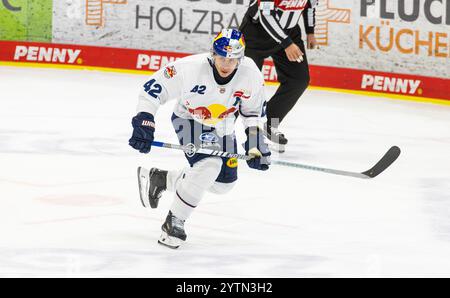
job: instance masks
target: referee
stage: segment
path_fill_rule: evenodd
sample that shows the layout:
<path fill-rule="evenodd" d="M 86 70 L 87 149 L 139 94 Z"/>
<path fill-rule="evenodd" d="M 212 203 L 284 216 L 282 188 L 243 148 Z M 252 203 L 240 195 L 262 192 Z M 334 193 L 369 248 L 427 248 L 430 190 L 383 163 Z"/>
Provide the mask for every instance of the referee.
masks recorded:
<path fill-rule="evenodd" d="M 299 22 L 302 15 L 307 36 L 307 49 L 314 49 L 317 44 L 314 34 L 315 20 L 315 10 L 318 0 L 251 0 L 239 30 L 243 32 L 246 42 L 246 48 L 245 55 L 253 59 L 261 70 L 265 58 L 272 57 L 277 73 L 280 85 L 276 92 L 267 104 L 267 123 L 265 130 L 267 137 L 273 142 L 279 144 L 279 151 L 284 153 L 284 146 L 289 140 L 277 129 L 279 125 L 301 96 L 309 84 L 310 79 L 307 59 L 305 53 L 305 48 L 302 38 L 302 34 Z"/>

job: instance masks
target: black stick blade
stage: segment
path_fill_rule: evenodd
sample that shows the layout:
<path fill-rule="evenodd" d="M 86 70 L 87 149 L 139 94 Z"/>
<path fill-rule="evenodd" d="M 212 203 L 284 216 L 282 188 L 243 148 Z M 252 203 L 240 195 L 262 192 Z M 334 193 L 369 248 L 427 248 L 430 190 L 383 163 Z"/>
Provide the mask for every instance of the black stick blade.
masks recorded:
<path fill-rule="evenodd" d="M 401 152 L 400 148 L 396 146 L 393 146 L 387 151 L 383 157 L 379 160 L 377 164 L 370 169 L 364 172 L 362 172 L 362 174 L 367 176 L 370 178 L 374 178 L 388 168 L 399 156 Z"/>

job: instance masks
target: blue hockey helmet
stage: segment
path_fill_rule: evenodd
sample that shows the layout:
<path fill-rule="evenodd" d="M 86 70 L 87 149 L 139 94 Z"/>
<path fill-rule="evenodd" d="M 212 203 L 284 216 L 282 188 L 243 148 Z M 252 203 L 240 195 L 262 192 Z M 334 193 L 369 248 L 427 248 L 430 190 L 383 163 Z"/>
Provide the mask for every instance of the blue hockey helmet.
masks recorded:
<path fill-rule="evenodd" d="M 223 29 L 214 39 L 213 44 L 212 51 L 216 54 L 223 57 L 230 58 L 236 58 L 240 59 L 244 57 L 245 45 L 243 34 L 239 30 L 233 29 Z"/>

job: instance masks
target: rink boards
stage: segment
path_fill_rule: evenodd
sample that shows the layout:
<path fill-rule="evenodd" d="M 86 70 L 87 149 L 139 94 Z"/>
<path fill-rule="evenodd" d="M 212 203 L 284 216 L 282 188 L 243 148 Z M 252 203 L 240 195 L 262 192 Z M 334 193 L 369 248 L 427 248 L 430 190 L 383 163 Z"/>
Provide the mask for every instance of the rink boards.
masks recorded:
<path fill-rule="evenodd" d="M 189 54 L 185 53 L 116 48 L 108 47 L 85 46 L 28 42 L 0 41 L 0 65 L 19 65 L 43 67 L 95 69 L 93 70 L 119 71 L 145 73 L 151 73 L 163 67 L 168 63 Z M 450 104 L 450 79 L 384 72 L 327 66 L 311 65 L 311 85 L 317 87 L 349 90 L 353 92 L 360 92 L 375 96 L 381 93 L 388 96 L 403 99 L 439 103 Z M 266 61 L 262 71 L 268 84 L 277 83 L 277 74 L 272 61 Z"/>

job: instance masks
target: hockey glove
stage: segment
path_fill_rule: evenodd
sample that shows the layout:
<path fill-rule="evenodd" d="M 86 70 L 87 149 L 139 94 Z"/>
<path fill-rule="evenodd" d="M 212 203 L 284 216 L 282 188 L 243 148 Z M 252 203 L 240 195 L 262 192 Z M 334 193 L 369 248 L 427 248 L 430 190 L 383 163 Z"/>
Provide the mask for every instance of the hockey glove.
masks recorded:
<path fill-rule="evenodd" d="M 251 168 L 264 171 L 269 169 L 271 152 L 270 151 L 267 144 L 264 142 L 264 138 L 261 130 L 257 127 L 249 127 L 245 130 L 247 137 L 247 141 L 243 144 L 247 154 L 255 157 L 247 161 L 248 166 Z"/>
<path fill-rule="evenodd" d="M 149 153 L 151 149 L 151 144 L 154 139 L 154 134 L 155 128 L 154 117 L 152 114 L 145 112 L 139 112 L 136 116 L 132 118 L 132 122 L 133 130 L 132 136 L 129 141 L 129 145 L 135 149 L 142 153 Z"/>

